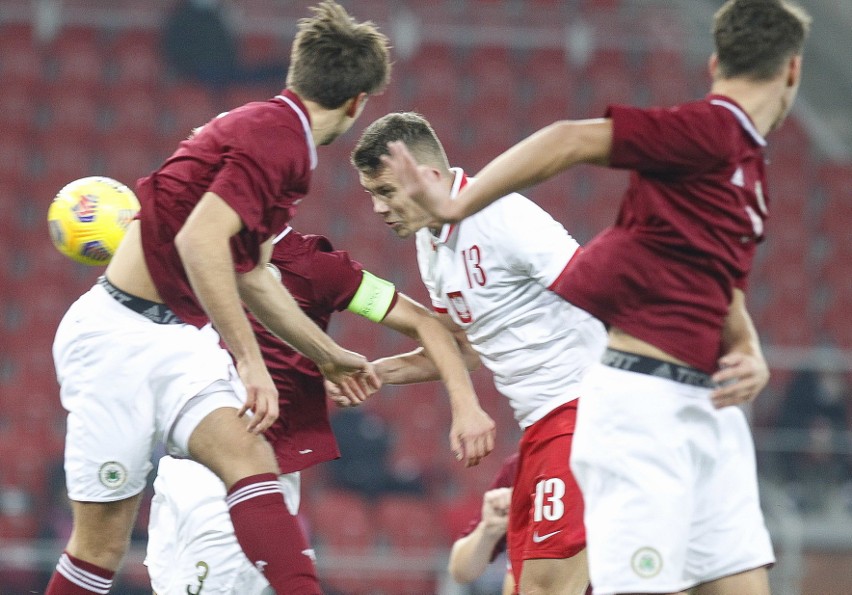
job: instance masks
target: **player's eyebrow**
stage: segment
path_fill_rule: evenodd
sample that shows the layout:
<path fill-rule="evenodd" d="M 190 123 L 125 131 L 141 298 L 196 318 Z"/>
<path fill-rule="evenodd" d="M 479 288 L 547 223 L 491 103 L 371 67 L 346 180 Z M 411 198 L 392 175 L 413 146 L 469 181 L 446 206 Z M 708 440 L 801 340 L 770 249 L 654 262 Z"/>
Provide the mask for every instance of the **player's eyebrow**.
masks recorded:
<path fill-rule="evenodd" d="M 394 186 L 386 184 L 382 184 L 374 188 L 370 189 L 370 193 L 371 192 L 379 195 L 386 196 L 391 193 L 395 192 L 396 188 Z"/>

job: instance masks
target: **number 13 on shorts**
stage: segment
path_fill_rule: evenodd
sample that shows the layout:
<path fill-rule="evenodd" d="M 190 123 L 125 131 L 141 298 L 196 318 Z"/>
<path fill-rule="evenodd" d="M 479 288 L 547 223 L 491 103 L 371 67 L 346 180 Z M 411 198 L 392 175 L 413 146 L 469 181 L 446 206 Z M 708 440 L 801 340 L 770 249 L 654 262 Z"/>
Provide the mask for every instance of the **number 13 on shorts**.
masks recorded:
<path fill-rule="evenodd" d="M 534 503 L 534 509 L 533 518 L 534 522 L 539 522 L 543 520 L 552 521 L 560 519 L 564 514 L 564 505 L 563 500 L 566 490 L 564 481 L 559 478 L 548 478 L 537 482 Z"/>

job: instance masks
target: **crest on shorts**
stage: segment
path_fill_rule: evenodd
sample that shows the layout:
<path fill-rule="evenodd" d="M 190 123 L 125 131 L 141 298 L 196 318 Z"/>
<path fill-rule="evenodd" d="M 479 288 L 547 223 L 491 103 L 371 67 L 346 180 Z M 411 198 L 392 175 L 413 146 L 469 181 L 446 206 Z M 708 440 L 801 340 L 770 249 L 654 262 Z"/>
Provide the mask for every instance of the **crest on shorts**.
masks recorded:
<path fill-rule="evenodd" d="M 101 466 L 98 473 L 100 482 L 106 487 L 110 489 L 117 489 L 123 485 L 127 480 L 128 474 L 126 468 L 120 463 L 114 461 L 108 461 Z"/>
<path fill-rule="evenodd" d="M 649 547 L 641 547 L 633 555 L 631 559 L 631 566 L 634 572 L 641 578 L 651 578 L 656 576 L 661 572 L 663 564 L 662 557 L 656 549 Z"/>

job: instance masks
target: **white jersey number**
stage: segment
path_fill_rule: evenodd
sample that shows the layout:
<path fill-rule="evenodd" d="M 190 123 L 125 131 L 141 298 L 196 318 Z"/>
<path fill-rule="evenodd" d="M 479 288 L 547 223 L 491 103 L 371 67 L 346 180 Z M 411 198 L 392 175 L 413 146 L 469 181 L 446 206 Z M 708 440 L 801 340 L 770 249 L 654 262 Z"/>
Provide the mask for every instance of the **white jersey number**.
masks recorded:
<path fill-rule="evenodd" d="M 534 521 L 537 522 L 544 520 L 552 521 L 557 520 L 563 516 L 564 512 L 564 505 L 562 500 L 566 492 L 564 480 L 558 478 L 549 478 L 538 482 L 536 486 L 536 492 L 534 504 Z"/>

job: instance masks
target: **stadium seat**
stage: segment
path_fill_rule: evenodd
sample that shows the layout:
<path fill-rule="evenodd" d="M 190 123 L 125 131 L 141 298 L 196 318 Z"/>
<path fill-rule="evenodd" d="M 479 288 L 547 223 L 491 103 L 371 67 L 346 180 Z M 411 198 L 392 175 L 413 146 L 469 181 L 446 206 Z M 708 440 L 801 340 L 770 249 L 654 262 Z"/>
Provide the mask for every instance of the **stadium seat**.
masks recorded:
<path fill-rule="evenodd" d="M 33 101 L 36 86 L 29 88 L 23 85 L 5 84 L 0 87 L 0 129 L 4 130 L 4 135 L 20 136 L 30 133 L 37 123 L 38 107 L 37 102 Z"/>
<path fill-rule="evenodd" d="M 107 57 L 107 52 L 97 29 L 86 27 L 63 28 L 59 35 L 52 45 L 49 52 L 51 81 L 63 86 L 69 90 L 96 90 L 104 83 L 106 71 Z"/>
<path fill-rule="evenodd" d="M 163 114 L 158 102 L 158 94 L 156 89 L 148 89 L 141 87 L 133 87 L 126 89 L 117 88 L 113 86 L 106 90 L 104 100 L 108 113 L 108 122 L 104 132 L 118 138 L 133 139 L 133 142 L 153 146 L 161 133 Z"/>
<path fill-rule="evenodd" d="M 189 83 L 179 83 L 165 89 L 162 98 L 161 108 L 166 114 L 166 135 L 176 143 L 187 137 L 194 128 L 201 126 L 223 111 L 216 103 L 210 92 L 201 85 Z"/>
<path fill-rule="evenodd" d="M 425 551 L 449 546 L 451 542 L 440 519 L 439 510 L 432 501 L 416 497 L 403 495 L 388 494 L 381 497 L 375 509 L 376 528 L 384 543 L 394 549 L 405 551 Z"/>
<path fill-rule="evenodd" d="M 326 489 L 316 493 L 305 499 L 306 508 L 305 512 L 309 523 L 313 541 L 319 547 L 337 552 L 363 552 L 375 543 L 374 529 L 366 503 L 360 496 L 354 493 L 335 489 Z"/>
<path fill-rule="evenodd" d="M 110 55 L 109 80 L 110 85 L 118 89 L 125 90 L 132 88 L 153 89 L 157 88 L 165 75 L 165 71 L 160 54 L 159 39 L 155 32 L 136 29 L 117 31 L 109 51 Z"/>
<path fill-rule="evenodd" d="M 43 80 L 44 73 L 44 55 L 41 48 L 37 46 L 32 38 L 29 28 L 21 28 L 8 25 L 4 25 L 0 32 L 0 77 L 4 82 L 4 86 L 14 86 L 31 89 Z"/>
<path fill-rule="evenodd" d="M 14 133 L 10 131 L 0 135 L 0 178 L 11 188 L 16 187 L 26 178 L 32 174 L 32 159 L 29 135 L 24 131 Z"/>
<path fill-rule="evenodd" d="M 43 102 L 42 108 L 47 115 L 47 122 L 42 128 L 43 134 L 62 140 L 71 140 L 83 146 L 92 142 L 93 138 L 99 131 L 103 124 L 104 114 L 101 108 L 98 91 L 96 87 L 74 86 L 67 87 L 63 84 L 58 82 L 41 88 L 41 95 Z"/>

